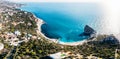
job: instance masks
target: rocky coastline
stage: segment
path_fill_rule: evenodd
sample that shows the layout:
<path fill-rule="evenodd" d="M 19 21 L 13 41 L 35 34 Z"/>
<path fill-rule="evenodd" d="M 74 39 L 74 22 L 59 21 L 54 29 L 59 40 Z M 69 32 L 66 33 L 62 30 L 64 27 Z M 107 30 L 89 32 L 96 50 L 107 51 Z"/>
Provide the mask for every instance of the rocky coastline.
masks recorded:
<path fill-rule="evenodd" d="M 56 57 L 56 55 L 60 56 L 60 58 L 62 57 L 64 59 L 86 59 L 90 58 L 95 59 L 99 58 L 108 59 L 112 59 L 116 58 L 116 53 L 118 58 L 119 59 L 120 57 L 120 52 L 119 54 L 120 47 L 120 43 L 118 39 L 113 35 L 96 35 L 96 31 L 91 27 L 87 25 L 85 26 L 84 31 L 82 34 L 83 35 L 91 37 L 83 41 L 76 42 L 72 42 L 68 43 L 60 42 L 59 39 L 51 39 L 45 36 L 41 31 L 41 26 L 45 23 L 42 19 L 38 18 L 33 14 L 30 12 L 25 11 L 17 9 L 18 10 L 12 9 L 7 9 L 4 13 L 0 14 L 0 22 L 2 19 L 2 22 L 0 24 L 2 23 L 2 25 L 1 29 L 2 29 L 0 33 L 0 43 L 4 44 L 4 46 L 0 52 L 0 58 L 3 59 L 9 58 L 16 59 L 40 59 L 45 57 L 48 56 Z M 9 43 L 14 43 L 16 44 L 16 42 L 21 45 L 18 45 L 11 44 Z M 21 41 L 20 43 L 16 41 Z M 4 15 L 5 17 L 5 18 L 3 17 Z M 95 37 L 94 35 L 95 33 Z"/>

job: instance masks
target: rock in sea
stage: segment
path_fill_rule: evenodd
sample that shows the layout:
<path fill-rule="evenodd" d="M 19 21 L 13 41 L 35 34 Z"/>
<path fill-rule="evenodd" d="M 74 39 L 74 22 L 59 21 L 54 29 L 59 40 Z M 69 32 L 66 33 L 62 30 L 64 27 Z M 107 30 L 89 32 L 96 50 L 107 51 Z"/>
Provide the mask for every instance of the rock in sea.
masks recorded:
<path fill-rule="evenodd" d="M 88 37 L 92 38 L 96 36 L 96 31 L 92 28 L 90 26 L 86 25 L 84 28 L 84 32 L 81 34 L 79 35 L 82 36 L 90 36 Z"/>
<path fill-rule="evenodd" d="M 84 27 L 84 35 L 89 35 L 97 33 L 96 32 L 94 29 L 87 25 Z"/>

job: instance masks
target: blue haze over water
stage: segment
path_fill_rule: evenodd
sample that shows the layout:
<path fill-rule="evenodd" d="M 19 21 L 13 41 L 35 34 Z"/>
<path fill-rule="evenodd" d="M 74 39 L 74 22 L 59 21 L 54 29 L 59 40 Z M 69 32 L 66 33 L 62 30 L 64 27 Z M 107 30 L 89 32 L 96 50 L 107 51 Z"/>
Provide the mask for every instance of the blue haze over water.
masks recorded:
<path fill-rule="evenodd" d="M 82 33 L 83 33 L 85 25 L 88 25 L 96 30 L 98 30 L 99 25 L 100 21 L 99 17 L 101 14 L 100 10 L 98 5 L 93 3 L 24 3 L 28 5 L 26 5 L 21 7 L 20 9 L 31 12 L 37 16 L 37 17 L 42 19 L 42 21 L 43 19 L 45 23 L 46 24 L 42 25 L 42 31 L 47 37 L 52 38 L 56 38 L 61 40 L 59 41 L 66 42 L 74 42 L 83 40 L 87 38 L 88 37 L 82 37 L 78 35 Z"/>

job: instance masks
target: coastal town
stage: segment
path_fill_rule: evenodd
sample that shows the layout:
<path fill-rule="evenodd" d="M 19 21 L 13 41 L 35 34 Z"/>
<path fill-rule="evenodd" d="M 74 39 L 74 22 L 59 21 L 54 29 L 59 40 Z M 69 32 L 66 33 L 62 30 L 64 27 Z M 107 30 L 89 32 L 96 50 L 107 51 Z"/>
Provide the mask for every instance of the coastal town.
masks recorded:
<path fill-rule="evenodd" d="M 41 29 L 40 29 L 42 24 L 44 24 L 43 20 L 37 18 L 36 16 L 29 12 L 18 9 L 18 7 L 22 6 L 22 4 L 18 4 L 6 1 L 0 0 L 0 59 L 120 59 L 120 41 L 113 35 L 97 35 L 99 36 L 93 35 L 96 33 L 92 28 L 87 25 L 86 24 L 84 35 L 88 35 L 92 38 L 88 38 L 86 42 L 84 42 L 81 44 L 78 43 L 77 45 L 61 44 L 60 45 L 58 40 L 53 40 L 55 41 L 48 39 L 50 38 L 45 37 L 44 34 L 41 33 Z M 76 44 L 75 42 L 74 44 Z"/>

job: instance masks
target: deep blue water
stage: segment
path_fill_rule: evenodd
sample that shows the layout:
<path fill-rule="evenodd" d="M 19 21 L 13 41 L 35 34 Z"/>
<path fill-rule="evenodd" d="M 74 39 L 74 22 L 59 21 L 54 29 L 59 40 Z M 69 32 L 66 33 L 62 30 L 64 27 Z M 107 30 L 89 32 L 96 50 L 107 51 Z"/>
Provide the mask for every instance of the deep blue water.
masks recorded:
<path fill-rule="evenodd" d="M 59 41 L 66 42 L 74 42 L 83 40 L 87 38 L 88 37 L 80 37 L 79 34 L 81 34 L 83 32 L 84 28 L 85 25 L 89 25 L 90 26 L 96 30 L 100 29 L 98 28 L 100 20 L 99 18 L 101 14 L 100 9 L 98 5 L 93 3 L 25 3 L 28 4 L 20 8 L 23 10 L 31 12 L 37 16 L 37 17 L 42 19 L 46 22 L 43 26 L 42 24 L 42 31 L 47 37 L 52 38 L 56 38 L 61 40 Z"/>

